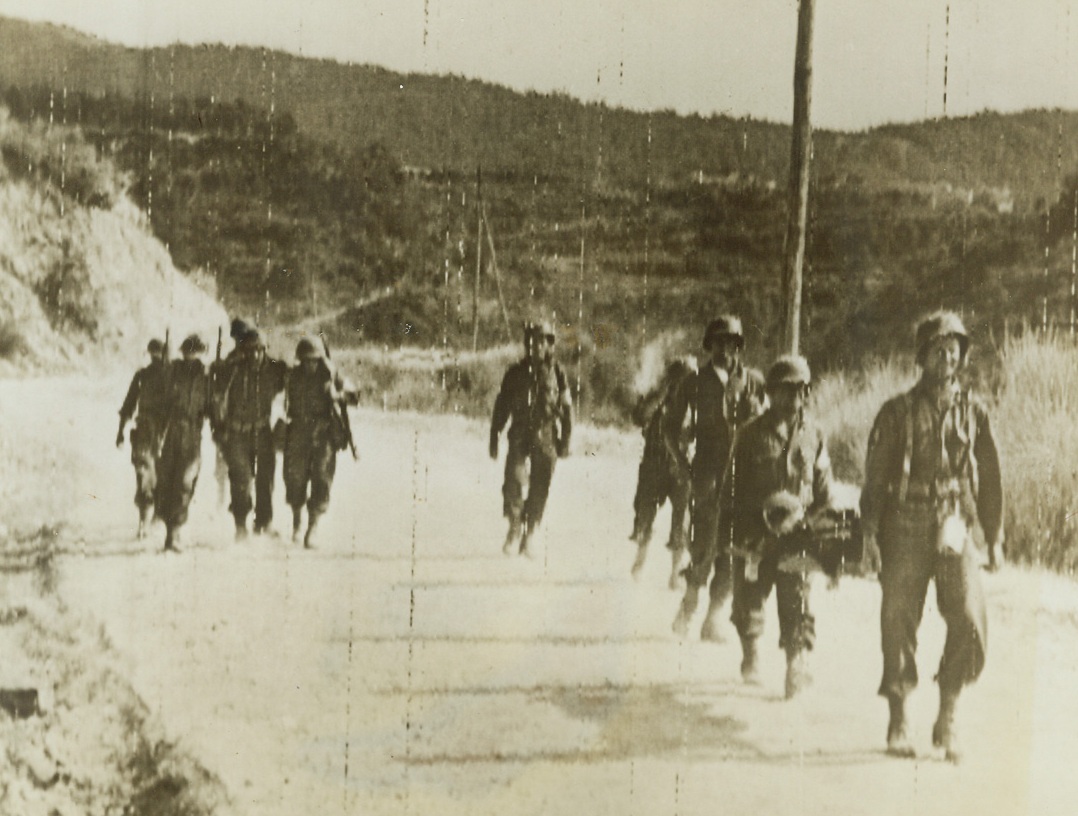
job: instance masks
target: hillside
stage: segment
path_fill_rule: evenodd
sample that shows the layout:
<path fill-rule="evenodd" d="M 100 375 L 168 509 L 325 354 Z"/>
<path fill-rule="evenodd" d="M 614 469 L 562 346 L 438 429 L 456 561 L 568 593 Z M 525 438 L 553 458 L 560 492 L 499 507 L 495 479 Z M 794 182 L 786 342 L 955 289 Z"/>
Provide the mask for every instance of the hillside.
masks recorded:
<path fill-rule="evenodd" d="M 166 249 L 150 232 L 145 217 L 126 195 L 127 180 L 107 159 L 102 160 L 72 131 L 22 125 L 0 112 L 0 206 L 0 372 L 90 366 L 113 365 L 118 361 L 142 361 L 146 340 L 172 329 L 174 349 L 184 334 L 197 329 L 209 333 L 224 320 L 224 312 L 213 297 L 176 270 Z"/>
<path fill-rule="evenodd" d="M 157 100 L 150 126 L 167 128 L 170 103 L 177 97 L 203 101 L 201 115 L 216 102 L 241 100 L 249 107 L 287 113 L 302 131 L 318 140 L 349 147 L 386 144 L 402 165 L 472 172 L 478 163 L 494 172 L 575 178 L 580 183 L 607 177 L 626 183 L 683 183 L 694 177 L 736 177 L 784 184 L 789 152 L 789 128 L 780 124 L 723 117 L 678 116 L 668 111 L 645 113 L 584 104 L 562 95 L 521 94 L 489 83 L 450 76 L 404 75 L 371 66 L 347 65 L 260 49 L 213 46 L 184 46 L 139 50 L 114 45 L 55 26 L 0 18 L 0 86 L 41 87 Z M 1078 114 L 1041 111 L 1004 116 L 986 112 L 974 117 L 876 128 L 863 133 L 817 132 L 815 157 L 821 181 L 855 181 L 875 186 L 946 183 L 971 189 L 1008 188 L 1023 206 L 1054 195 L 1063 174 L 1078 166 Z M 78 110 L 56 110 L 56 114 L 78 122 Z"/>

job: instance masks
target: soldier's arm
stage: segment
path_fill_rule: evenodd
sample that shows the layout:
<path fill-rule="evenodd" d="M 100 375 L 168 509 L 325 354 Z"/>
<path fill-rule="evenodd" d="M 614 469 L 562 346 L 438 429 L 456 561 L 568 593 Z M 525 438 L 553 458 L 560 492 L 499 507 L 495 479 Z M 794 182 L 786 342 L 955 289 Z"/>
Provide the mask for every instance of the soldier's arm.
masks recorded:
<path fill-rule="evenodd" d="M 979 405 L 975 405 L 977 427 L 973 453 L 977 463 L 978 477 L 977 514 L 992 556 L 992 550 L 1001 546 L 1003 541 L 1003 492 L 1000 459 L 997 446 L 990 424 L 987 412 Z"/>
<path fill-rule="evenodd" d="M 691 466 L 680 444 L 685 422 L 695 395 L 697 378 L 695 374 L 690 374 L 682 379 L 675 387 L 662 420 L 661 428 L 663 441 L 669 454 L 682 470 L 687 471 Z"/>
<path fill-rule="evenodd" d="M 505 374 L 494 404 L 489 435 L 489 453 L 492 459 L 497 459 L 498 449 L 499 436 L 508 421 L 511 407 L 511 394 L 514 387 L 514 377 L 515 367 L 511 367 Z"/>
<path fill-rule="evenodd" d="M 141 386 L 141 372 L 136 372 L 132 379 L 127 393 L 119 411 L 119 421 L 116 439 L 116 446 L 120 448 L 123 444 L 123 439 L 124 429 L 127 423 L 134 415 L 138 402 Z"/>
<path fill-rule="evenodd" d="M 560 431 L 557 443 L 557 454 L 563 458 L 568 456 L 572 432 L 573 417 L 571 392 L 568 385 L 567 378 L 559 365 L 555 370 L 559 390 L 558 405 L 558 410 Z"/>
<path fill-rule="evenodd" d="M 768 401 L 764 376 L 760 372 L 754 369 L 748 369 L 746 375 L 746 385 L 745 394 L 746 398 L 744 402 L 745 416 L 739 418 L 739 422 L 744 422 L 762 414 L 768 408 Z"/>
<path fill-rule="evenodd" d="M 813 469 L 813 504 L 810 510 L 821 510 L 832 506 L 834 498 L 834 484 L 831 461 L 827 447 L 826 438 L 822 432 L 818 432 Z"/>
<path fill-rule="evenodd" d="M 891 404 L 885 404 L 877 416 L 869 436 L 866 454 L 864 482 L 860 499 L 860 507 L 865 535 L 876 534 L 895 474 L 896 462 L 900 468 L 902 453 L 900 449 L 902 438 L 896 413 Z"/>

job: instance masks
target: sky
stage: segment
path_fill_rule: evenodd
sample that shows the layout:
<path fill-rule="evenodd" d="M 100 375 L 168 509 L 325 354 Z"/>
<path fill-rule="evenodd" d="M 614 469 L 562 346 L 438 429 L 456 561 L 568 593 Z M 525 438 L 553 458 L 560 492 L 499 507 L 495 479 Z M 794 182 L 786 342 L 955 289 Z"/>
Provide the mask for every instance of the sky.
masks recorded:
<path fill-rule="evenodd" d="M 724 114 L 789 122 L 792 115 L 792 75 L 798 11 L 797 0 L 181 0 L 0 0 L 0 14 L 63 24 L 108 40 L 134 46 L 213 42 L 271 47 L 308 56 L 384 66 L 396 71 L 457 74 L 503 84 L 521 90 L 555 91 L 641 110 L 673 109 L 681 113 Z M 815 126 L 852 130 L 889 122 L 1041 107 L 1078 107 L 1078 0 L 816 0 L 813 71 L 812 119 Z"/>

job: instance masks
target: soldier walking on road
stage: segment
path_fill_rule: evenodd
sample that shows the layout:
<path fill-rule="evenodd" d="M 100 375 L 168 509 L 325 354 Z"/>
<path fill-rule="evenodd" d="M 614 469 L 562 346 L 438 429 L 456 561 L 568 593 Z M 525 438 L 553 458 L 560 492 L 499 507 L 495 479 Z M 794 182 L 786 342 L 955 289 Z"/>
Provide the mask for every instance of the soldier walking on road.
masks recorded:
<path fill-rule="evenodd" d="M 180 548 L 181 530 L 187 520 L 189 505 L 195 490 L 201 462 L 202 429 L 210 408 L 210 384 L 205 367 L 200 357 L 206 350 L 205 344 L 197 334 L 192 334 L 183 341 L 180 348 L 182 359 L 170 364 L 169 409 L 160 460 L 156 512 L 166 525 L 165 550 L 178 552 Z"/>
<path fill-rule="evenodd" d="M 729 534 L 736 556 L 733 561 L 733 621 L 741 640 L 743 655 L 741 670 L 745 683 L 759 683 L 757 642 L 764 629 L 765 605 L 773 586 L 776 591 L 780 630 L 779 644 L 787 655 L 786 698 L 792 698 L 811 682 L 804 655 L 814 646 L 815 626 L 809 603 L 810 586 L 807 574 L 780 569 L 780 537 L 794 529 L 774 529 L 765 522 L 765 511 L 777 506 L 790 523 L 831 506 L 832 484 L 830 461 L 823 434 L 804 410 L 811 383 L 811 371 L 801 356 L 789 355 L 778 358 L 768 371 L 766 382 L 769 407 L 761 416 L 745 426 L 736 439 L 724 483 L 720 525 L 723 535 Z"/>
<path fill-rule="evenodd" d="M 230 359 L 222 372 L 223 383 L 220 393 L 221 434 L 228 468 L 231 496 L 230 509 L 234 518 L 237 541 L 247 537 L 247 517 L 254 508 L 254 533 L 270 533 L 273 515 L 272 497 L 276 467 L 276 454 L 271 425 L 271 412 L 273 401 L 284 389 L 287 364 L 267 356 L 265 340 L 258 330 L 252 328 L 243 336 L 234 359 Z"/>
<path fill-rule="evenodd" d="M 119 413 L 119 426 L 115 442 L 118 448 L 123 447 L 125 426 L 135 416 L 136 424 L 131 433 L 131 461 L 135 468 L 136 482 L 135 503 L 139 512 L 137 538 L 144 539 L 152 515 L 157 487 L 157 465 L 168 405 L 168 368 L 165 358 L 164 344 L 156 338 L 149 341 L 147 350 L 151 358 L 150 364 L 135 373 Z"/>
<path fill-rule="evenodd" d="M 663 425 L 667 449 L 675 460 L 682 479 L 691 479 L 692 495 L 690 566 L 685 570 L 686 590 L 672 630 L 684 636 L 698 604 L 699 591 L 712 573 L 709 608 L 701 632 L 701 639 L 719 641 L 719 613 L 731 590 L 729 541 L 718 541 L 717 523 L 722 475 L 726 468 L 735 434 L 740 427 L 764 410 L 766 399 L 763 376 L 756 370 L 743 365 L 741 358 L 744 342 L 742 324 L 738 316 L 724 315 L 708 324 L 702 344 L 711 358 L 696 373 L 683 379 L 674 396 Z M 695 452 L 690 459 L 683 442 L 686 437 L 695 445 Z"/>
<path fill-rule="evenodd" d="M 568 456 L 572 425 L 572 403 L 566 376 L 553 356 L 556 337 L 551 323 L 526 323 L 524 333 L 525 357 L 507 370 L 494 405 L 489 440 L 489 457 L 497 460 L 500 431 L 510 422 L 503 488 L 503 511 L 510 524 L 502 551 L 509 555 L 519 539 L 521 554 L 532 555 L 545 507 L 556 460 Z"/>
<path fill-rule="evenodd" d="M 882 591 L 881 621 L 883 674 L 878 693 L 889 700 L 888 753 L 912 758 L 915 754 L 908 731 L 904 700 L 917 685 L 916 640 L 929 582 L 935 580 L 938 606 L 948 629 L 938 675 L 940 704 L 932 741 L 952 762 L 961 759 L 954 724 L 956 702 L 963 687 L 977 680 L 985 664 L 987 633 L 986 609 L 980 575 L 979 547 L 986 547 L 988 568 L 994 570 L 1001 562 L 1003 503 L 1000 460 L 985 407 L 958 380 L 967 358 L 969 339 L 961 319 L 952 312 L 939 312 L 923 320 L 916 332 L 917 361 L 923 372 L 913 389 L 886 402 L 877 416 L 868 443 L 864 485 L 861 498 L 866 557 L 870 571 L 878 569 Z"/>
<path fill-rule="evenodd" d="M 681 579 L 680 570 L 689 535 L 689 507 L 691 492 L 691 480 L 668 450 L 663 430 L 663 424 L 680 381 L 697 371 L 696 360 L 690 356 L 673 360 L 668 365 L 658 386 L 640 398 L 633 412 L 634 422 L 642 428 L 645 441 L 634 499 L 634 529 L 629 539 L 637 544 L 638 549 L 631 571 L 634 578 L 638 577 L 644 566 L 657 511 L 669 497 L 671 505 L 671 526 L 667 546 L 671 553 L 672 567 L 669 585 L 671 589 L 677 589 Z M 683 433 L 678 440 L 678 449 L 682 456 L 687 455 L 688 440 Z"/>
<path fill-rule="evenodd" d="M 285 393 L 287 426 L 284 450 L 283 467 L 287 502 L 291 506 L 293 519 L 292 536 L 294 542 L 299 540 L 304 503 L 308 510 L 308 524 L 303 544 L 307 548 L 315 547 L 319 521 L 327 510 L 335 470 L 337 453 L 348 446 L 347 426 L 341 416 L 347 409 L 345 397 L 349 390 L 341 378 L 330 366 L 321 344 L 304 337 L 297 342 L 296 353 L 297 363 L 289 372 Z"/>
<path fill-rule="evenodd" d="M 227 387 L 229 367 L 239 353 L 239 344 L 250 330 L 247 323 L 238 317 L 231 321 L 229 335 L 234 344 L 228 355 L 222 358 L 222 344 L 219 330 L 216 359 L 209 366 L 213 407 L 211 411 L 210 420 L 215 446 L 215 463 L 214 474 L 217 487 L 217 500 L 218 508 L 224 508 L 228 500 L 229 487 L 228 468 L 224 447 L 223 421 L 224 392 Z"/>

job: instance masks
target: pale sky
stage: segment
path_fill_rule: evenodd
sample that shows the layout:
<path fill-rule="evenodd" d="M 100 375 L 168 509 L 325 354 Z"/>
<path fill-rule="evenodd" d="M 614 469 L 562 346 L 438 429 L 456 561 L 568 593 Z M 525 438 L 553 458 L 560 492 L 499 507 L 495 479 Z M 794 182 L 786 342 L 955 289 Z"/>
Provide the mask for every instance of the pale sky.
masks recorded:
<path fill-rule="evenodd" d="M 92 0 L 0 0 L 0 14 L 56 22 L 126 45 L 215 42 L 273 47 L 304 55 L 379 65 L 398 71 L 463 74 L 523 90 L 556 91 L 638 109 L 672 108 L 682 113 L 718 113 L 790 121 L 792 108 L 792 68 L 797 16 L 797 0 Z M 816 0 L 812 119 L 817 126 L 854 129 L 890 121 L 906 121 L 943 115 L 945 60 L 947 69 L 947 115 L 964 115 L 988 108 L 1007 112 L 1032 107 L 1078 106 L 1078 0 Z"/>

